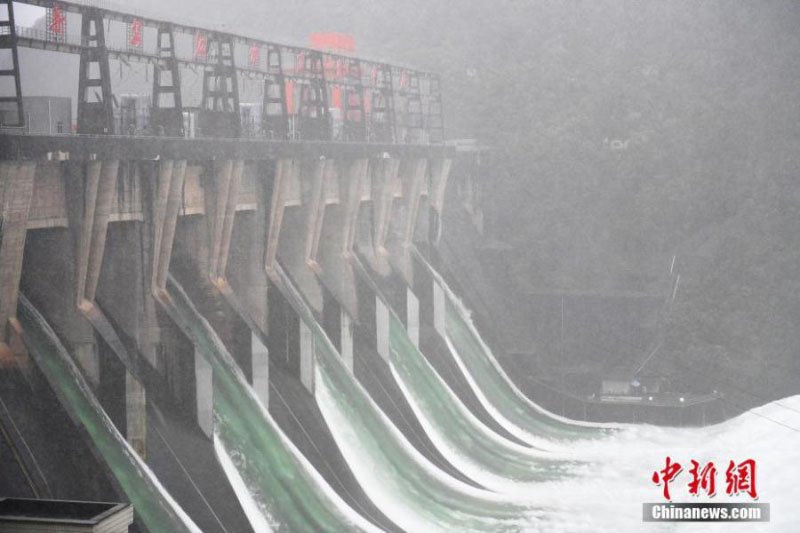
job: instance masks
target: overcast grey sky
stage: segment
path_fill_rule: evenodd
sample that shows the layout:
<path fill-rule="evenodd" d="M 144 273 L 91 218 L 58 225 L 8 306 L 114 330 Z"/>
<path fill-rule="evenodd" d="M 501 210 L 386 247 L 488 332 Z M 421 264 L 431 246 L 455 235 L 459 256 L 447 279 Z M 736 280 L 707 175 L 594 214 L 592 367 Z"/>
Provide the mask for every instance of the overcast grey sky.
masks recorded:
<path fill-rule="evenodd" d="M 21 26 L 32 26 L 35 21 L 45 15 L 45 8 L 23 4 L 15 3 L 14 7 L 17 24 Z"/>

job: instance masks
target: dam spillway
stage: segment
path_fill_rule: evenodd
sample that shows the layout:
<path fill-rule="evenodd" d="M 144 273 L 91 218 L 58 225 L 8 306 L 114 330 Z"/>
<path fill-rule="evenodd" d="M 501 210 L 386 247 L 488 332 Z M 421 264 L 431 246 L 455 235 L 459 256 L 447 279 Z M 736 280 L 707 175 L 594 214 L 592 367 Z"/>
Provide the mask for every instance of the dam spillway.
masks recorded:
<path fill-rule="evenodd" d="M 80 374 L 78 390 L 93 391 L 95 405 L 119 433 L 116 447 L 153 464 L 152 477 L 162 478 L 147 504 L 102 451 L 85 419 L 77 416 L 78 445 L 86 447 L 87 473 L 103 472 L 121 500 L 139 502 L 136 525 L 143 530 L 159 530 L 146 505 L 164 509 L 207 532 L 245 527 L 259 530 L 507 530 L 592 529 L 569 514 L 566 502 L 581 495 L 588 474 L 624 447 L 635 459 L 628 476 L 683 438 L 717 439 L 738 431 L 736 421 L 706 429 L 685 429 L 673 434 L 654 427 L 572 421 L 547 411 L 526 398 L 502 370 L 464 304 L 439 272 L 417 247 L 430 242 L 430 221 L 421 216 L 411 226 L 412 242 L 404 243 L 408 225 L 404 181 L 418 174 L 418 163 L 390 162 L 382 154 L 359 165 L 323 158 L 199 162 L 158 158 L 120 162 L 21 159 L 3 162 L 7 189 L 30 175 L 31 189 L 53 195 L 31 194 L 20 272 L 19 310 L 8 317 L 5 380 L 48 387 L 69 382 L 69 371 L 54 380 L 56 363 Z M 427 161 L 420 200 L 430 210 L 432 183 L 448 178 L 429 171 L 449 167 L 436 161 L 458 155 L 436 146 Z M 190 427 L 192 446 L 215 464 L 216 478 L 196 469 L 180 446 L 182 426 Z M 373 195 L 388 173 L 396 183 L 383 223 Z M 63 474 L 57 465 L 48 464 L 40 475 L 15 476 L 32 491 Z M 357 179 L 357 214 L 342 217 L 339 192 Z M 77 192 L 92 190 L 95 206 L 81 202 L 89 213 L 70 213 L 66 199 Z M 616 472 L 603 474 L 633 499 L 645 488 Z M 30 470 L 44 446 L 37 444 L 16 470 Z M 621 518 L 599 511 L 601 529 L 617 527 Z M 375 246 L 380 224 L 388 225 L 383 246 Z M 67 414 L 76 406 L 55 391 Z M 316 179 L 329 196 L 317 200 Z M 115 189 L 98 182 L 113 176 Z M 630 438 L 647 445 L 630 449 Z M 347 253 L 340 246 L 354 235 Z M 208 500 L 216 492 L 229 500 Z M 318 246 L 313 262 L 306 252 Z"/>
<path fill-rule="evenodd" d="M 781 462 L 798 460 L 797 398 L 789 398 L 726 420 L 717 397 L 620 404 L 567 394 L 515 375 L 496 356 L 501 349 L 480 297 L 481 277 L 473 260 L 483 220 L 480 189 L 492 186 L 491 150 L 473 143 L 445 142 L 439 76 L 413 69 L 68 2 L 29 2 L 85 18 L 79 35 L 42 34 L 10 24 L 3 46 L 78 55 L 81 65 L 76 133 L 38 134 L 5 120 L 0 134 L 0 496 L 132 503 L 135 531 L 393 531 L 628 531 L 641 526 L 641 505 L 659 494 L 649 477 L 667 455 L 682 452 L 714 457 L 757 452 L 766 475 L 758 486 L 773 507 L 775 531 L 790 531 L 799 521 L 796 484 Z M 152 126 L 126 132 L 115 123 L 109 61 L 138 60 L 153 68 Z M 162 105 L 158 92 L 181 96 L 180 73 L 193 68 L 203 72 L 202 106 Z M 242 121 L 239 79 L 259 79 L 264 113 L 256 125 Z M 113 43 L 112 35 L 136 22 L 157 32 L 159 45 L 152 50 Z M 203 59 L 178 48 L 179 36 L 204 34 L 213 52 Z M 349 94 L 341 116 L 331 116 L 335 88 Z M 97 87 L 99 102 L 88 102 L 86 87 Z M 524 319 L 511 307 L 500 320 Z M 10 101 L 23 117 L 21 92 Z M 19 80 L 21 65 L 2 74 Z"/>

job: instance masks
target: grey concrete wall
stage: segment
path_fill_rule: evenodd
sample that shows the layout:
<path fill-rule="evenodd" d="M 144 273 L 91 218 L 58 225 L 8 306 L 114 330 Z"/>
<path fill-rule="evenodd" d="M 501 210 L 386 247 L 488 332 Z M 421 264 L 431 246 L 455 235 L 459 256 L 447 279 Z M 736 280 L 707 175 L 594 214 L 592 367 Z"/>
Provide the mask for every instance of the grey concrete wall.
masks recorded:
<path fill-rule="evenodd" d="M 16 314 L 18 288 L 22 273 L 25 244 L 27 235 L 27 225 L 35 182 L 36 164 L 32 162 L 17 163 L 13 162 L 2 162 L 0 166 L 0 179 L 4 184 L 0 199 L 3 215 L 2 238 L 0 242 L 0 329 L 0 343 L 8 342 L 9 328 L 8 320 L 14 318 Z"/>
<path fill-rule="evenodd" d="M 196 418 L 198 424 L 207 437 L 211 438 L 213 435 L 213 371 L 211 366 L 204 356 L 195 349 L 194 354 L 195 391 L 196 395 Z"/>

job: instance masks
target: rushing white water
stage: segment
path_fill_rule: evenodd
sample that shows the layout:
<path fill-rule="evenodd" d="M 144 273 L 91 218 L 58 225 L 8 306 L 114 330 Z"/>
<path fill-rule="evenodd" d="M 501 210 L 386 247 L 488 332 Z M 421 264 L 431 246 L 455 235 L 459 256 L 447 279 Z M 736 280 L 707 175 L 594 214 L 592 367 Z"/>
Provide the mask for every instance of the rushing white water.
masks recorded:
<path fill-rule="evenodd" d="M 577 478 L 545 482 L 529 494 L 538 501 L 558 509 L 552 516 L 560 531 L 635 531 L 642 530 L 673 531 L 727 530 L 736 526 L 748 531 L 796 532 L 800 526 L 800 488 L 795 481 L 800 469 L 800 395 L 766 405 L 743 414 L 723 424 L 706 428 L 688 428 L 667 430 L 650 426 L 633 426 L 607 440 L 594 443 L 597 449 L 584 449 L 584 456 L 593 456 L 598 459 L 576 469 Z M 646 502 L 663 502 L 662 488 L 654 484 L 650 478 L 653 472 L 662 468 L 667 456 L 680 463 L 684 469 L 671 485 L 671 494 L 674 502 L 751 502 L 750 497 L 725 495 L 725 471 L 730 460 L 737 463 L 752 457 L 757 463 L 758 502 L 769 503 L 771 507 L 771 522 L 762 524 L 642 524 L 641 505 Z M 717 469 L 717 494 L 714 498 L 690 496 L 688 486 L 692 458 L 702 464 L 713 460 Z M 667 431 L 671 433 L 670 438 L 664 438 Z"/>
<path fill-rule="evenodd" d="M 500 424 L 517 436 L 538 441 L 543 433 L 531 431 L 533 424 L 526 426 L 527 419 L 518 415 L 523 412 L 539 425 L 541 414 L 555 424 L 554 436 L 566 426 L 579 426 L 600 431 L 601 438 L 571 438 L 557 441 L 586 462 L 568 467 L 570 475 L 523 487 L 525 497 L 553 510 L 549 517 L 556 531 L 673 531 L 726 530 L 732 527 L 741 527 L 751 531 L 800 532 L 800 486 L 795 481 L 800 472 L 800 397 L 788 398 L 754 409 L 726 422 L 703 428 L 672 428 L 626 424 L 587 424 L 568 420 L 548 412 L 523 395 L 504 372 L 472 322 L 469 311 L 435 271 L 430 270 L 447 295 L 449 319 L 446 339 L 454 359 L 481 403 Z M 729 461 L 739 462 L 750 457 L 757 462 L 759 502 L 771 504 L 771 519 L 769 523 L 732 524 L 642 523 L 642 502 L 663 502 L 662 488 L 651 481 L 652 472 L 663 468 L 667 456 L 682 464 L 684 470 L 672 484 L 672 497 L 675 502 L 752 502 L 748 497 L 725 495 L 725 474 Z M 713 498 L 689 495 L 691 459 L 703 464 L 713 460 L 717 469 L 717 495 Z M 469 333 L 470 341 L 480 349 L 463 358 L 456 348 L 451 335 L 464 335 L 465 330 Z M 492 380 L 485 379 L 485 373 L 496 372 Z M 499 392 L 500 382 L 508 389 Z"/>
<path fill-rule="evenodd" d="M 258 531 L 261 524 L 268 523 L 274 530 L 293 531 L 379 531 L 376 527 L 355 511 L 331 488 L 274 421 L 215 332 L 194 306 L 178 283 L 170 277 L 168 284 L 169 297 L 160 302 L 167 312 L 213 367 L 214 375 L 214 421 L 216 450 L 228 472 L 232 472 L 231 467 L 239 474 L 230 479 L 239 495 L 245 486 L 249 496 L 241 504 L 246 507 L 254 529 Z"/>
<path fill-rule="evenodd" d="M 676 531 L 698 531 L 696 524 L 643 524 L 642 503 L 662 501 L 661 488 L 650 480 L 654 471 L 663 468 L 667 454 L 684 465 L 682 477 L 672 484 L 674 501 L 708 501 L 690 497 L 686 485 L 690 460 L 715 461 L 723 477 L 716 482 L 724 486 L 724 470 L 728 460 L 740 461 L 751 456 L 758 461 L 761 501 L 772 503 L 772 523 L 746 525 L 748 531 L 796 531 L 799 516 L 794 504 L 800 497 L 792 482 L 797 462 L 800 458 L 800 432 L 777 424 L 800 428 L 800 401 L 791 399 L 750 412 L 724 424 L 706 428 L 678 429 L 638 425 L 615 425 L 615 431 L 584 425 L 590 432 L 587 439 L 570 435 L 558 443 L 582 462 L 566 462 L 558 474 L 545 480 L 514 485 L 515 480 L 535 468 L 535 454 L 528 465 L 510 460 L 506 463 L 508 484 L 495 472 L 490 472 L 497 491 L 514 488 L 513 493 L 503 494 L 477 489 L 453 479 L 422 457 L 381 411 L 345 366 L 290 279 L 279 268 L 277 285 L 313 332 L 315 397 L 326 422 L 349 467 L 370 498 L 394 522 L 409 531 L 555 531 L 559 532 Z M 467 450 L 456 445 L 458 440 L 447 439 L 447 432 L 474 431 L 450 425 L 428 407 L 441 402 L 446 412 L 458 403 L 452 392 L 443 393 L 426 362 L 399 354 L 409 347 L 394 345 L 393 371 L 419 419 L 446 459 L 486 482 L 490 477 L 481 475 L 481 468 L 494 469 L 500 465 L 493 460 L 483 466 L 475 455 L 465 460 Z M 537 408 L 538 422 L 555 436 L 569 430 L 572 423 Z M 742 497 L 717 496 L 717 501 L 743 501 Z M 491 447 L 498 439 L 479 433 Z M 492 355 L 482 349 L 478 355 L 489 359 Z M 472 385 L 481 393 L 481 382 L 477 380 Z M 403 370 L 399 367 L 411 362 L 414 368 Z M 525 398 L 526 409 L 537 406 Z M 403 338 L 395 328 L 395 340 Z"/>
<path fill-rule="evenodd" d="M 287 275 L 278 266 L 275 283 L 313 332 L 316 358 L 315 373 L 315 397 L 327 424 L 341 452 L 358 481 L 375 504 L 396 524 L 408 531 L 547 531 L 544 509 L 536 502 L 482 490 L 450 477 L 431 463 L 410 444 L 344 366 L 340 357 Z"/>
<path fill-rule="evenodd" d="M 708 525 L 665 523 L 642 523 L 642 503 L 663 501 L 662 489 L 650 480 L 653 472 L 662 468 L 667 455 L 684 464 L 684 472 L 673 484 L 673 501 L 750 502 L 747 497 L 729 497 L 724 494 L 724 471 L 729 460 L 739 462 L 751 456 L 758 461 L 760 502 L 770 503 L 773 518 L 769 524 L 746 524 L 747 531 L 793 532 L 798 530 L 800 493 L 793 483 L 800 454 L 800 398 L 792 398 L 754 410 L 728 422 L 705 428 L 680 429 L 638 425 L 616 425 L 613 432 L 601 431 L 599 438 L 565 440 L 561 444 L 581 459 L 582 463 L 567 463 L 561 475 L 542 482 L 512 485 L 514 475 L 509 475 L 509 486 L 496 478 L 498 490 L 514 487 L 513 501 L 528 503 L 519 510 L 519 520 L 476 521 L 460 526 L 460 530 L 490 531 L 499 530 L 584 532 L 649 531 L 690 531 L 726 529 L 726 524 Z M 451 518 L 452 503 L 433 497 L 429 506 L 422 507 L 416 496 L 395 485 L 393 465 L 384 462 L 369 450 L 372 445 L 362 409 L 352 404 L 354 384 L 346 378 L 333 379 L 317 368 L 318 401 L 340 447 L 359 480 L 382 510 L 411 531 L 442 530 Z M 452 402 L 455 398 L 438 395 L 416 383 L 404 390 L 417 415 L 448 461 L 457 465 L 465 452 L 442 443 L 446 432 L 455 430 L 423 414 L 420 405 L 429 402 Z M 691 459 L 701 462 L 714 461 L 719 471 L 718 494 L 714 499 L 690 496 L 688 492 L 689 471 Z M 385 427 L 379 444 L 395 450 Z M 335 359 L 322 355 L 318 361 L 335 364 Z M 570 421 L 556 417 L 557 428 Z M 468 472 L 486 481 L 476 469 Z M 473 511 L 486 512 L 484 507 L 475 505 Z M 408 374 L 413 378 L 424 378 L 424 374 Z"/>
<path fill-rule="evenodd" d="M 438 311 L 444 315 L 439 329 L 444 328 L 444 340 L 450 355 L 477 399 L 498 425 L 520 440 L 545 450 L 574 452 L 583 446 L 584 441 L 605 437 L 626 425 L 622 424 L 602 424 L 571 420 L 549 412 L 525 396 L 508 376 L 480 334 L 472 319 L 470 310 L 451 289 L 440 274 L 416 251 L 417 256 L 432 275 L 435 285 L 444 292 L 444 308 Z"/>
<path fill-rule="evenodd" d="M 496 491 L 515 495 L 528 484 L 565 476 L 566 460 L 575 459 L 565 452 L 557 454 L 524 446 L 509 440 L 484 425 L 461 401 L 410 340 L 401 321 L 391 312 L 389 321 L 390 365 L 393 377 L 426 433 L 436 447 L 456 468 L 481 485 Z"/>
<path fill-rule="evenodd" d="M 667 454 L 684 465 L 683 475 L 672 484 L 674 501 L 709 501 L 690 497 L 686 486 L 690 460 L 715 461 L 723 476 L 717 486 L 724 486 L 724 470 L 728 460 L 740 461 L 751 456 L 758 461 L 760 501 L 772 504 L 772 523 L 746 525 L 748 531 L 794 532 L 800 518 L 795 503 L 800 497 L 792 482 L 800 456 L 800 432 L 792 428 L 800 427 L 800 399 L 792 398 L 752 411 L 726 423 L 706 428 L 684 429 L 661 428 L 644 425 L 619 425 L 614 432 L 601 432 L 599 438 L 568 439 L 560 443 L 582 462 L 566 462 L 556 475 L 540 481 L 514 485 L 515 480 L 527 474 L 518 472 L 535 468 L 535 453 L 528 466 L 512 460 L 506 463 L 508 484 L 495 472 L 491 473 L 497 491 L 515 490 L 505 495 L 478 489 L 449 477 L 421 456 L 381 411 L 345 366 L 289 278 L 279 270 L 278 286 L 313 332 L 315 397 L 326 422 L 349 467 L 370 498 L 394 522 L 408 531 L 562 531 L 566 532 L 667 531 L 699 531 L 697 524 L 643 524 L 642 503 L 662 501 L 661 488 L 651 481 L 652 472 L 663 467 Z M 456 426 L 452 427 L 422 405 L 443 403 L 446 411 L 459 403 L 454 395 L 435 385 L 438 381 L 429 379 L 434 373 L 425 361 L 405 356 L 395 358 L 393 371 L 416 413 L 448 461 L 468 467 L 469 474 L 480 477 L 480 467 L 496 468 L 498 463 L 481 464 L 474 455 L 465 463 L 465 450 L 456 446 L 458 439 L 447 442 L 446 433 L 464 430 Z M 489 445 L 498 443 L 497 437 L 480 433 Z M 716 501 L 744 501 L 718 494 Z M 395 356 L 409 347 L 394 345 Z M 404 333 L 395 328 L 395 340 L 404 338 Z M 411 361 L 411 371 L 398 368 Z M 555 419 L 557 429 L 568 421 Z M 715 529 L 703 524 L 702 530 Z"/>
<path fill-rule="evenodd" d="M 800 532 L 800 486 L 796 483 L 800 462 L 800 395 L 756 408 L 726 422 L 709 427 L 676 429 L 641 425 L 618 425 L 613 432 L 601 431 L 599 438 L 569 438 L 558 442 L 578 461 L 566 462 L 539 480 L 530 474 L 537 469 L 538 452 L 507 443 L 465 413 L 463 405 L 408 340 L 401 324 L 393 324 L 392 372 L 424 428 L 446 459 L 496 492 L 478 489 L 446 475 L 421 455 L 392 424 L 348 370 L 287 277 L 282 289 L 314 333 L 316 400 L 340 450 L 365 492 L 391 520 L 408 531 L 562 531 L 566 532 L 667 531 L 727 531 L 735 527 L 748 531 Z M 215 372 L 215 452 L 256 531 L 372 531 L 376 529 L 342 501 L 286 437 L 280 432 L 206 321 L 199 316 L 180 288 L 171 281 L 168 310 L 213 364 Z M 87 427 L 93 440 L 152 531 L 198 530 L 114 428 L 66 352 L 42 317 L 22 298 L 27 334 L 33 355 L 62 400 Z M 716 524 L 642 523 L 642 503 L 663 501 L 662 488 L 651 481 L 653 472 L 662 468 L 667 455 L 683 465 L 683 471 L 670 486 L 674 502 L 750 502 L 749 497 L 724 495 L 727 461 L 756 460 L 759 502 L 771 504 L 771 522 L 742 525 Z M 716 498 L 692 497 L 688 491 L 690 460 L 714 461 L 718 469 Z M 483 386 L 486 382 L 476 378 L 470 386 L 495 408 L 491 415 L 506 415 Z M 494 358 L 484 343 L 477 355 L 490 362 Z M 468 448 L 473 445 L 502 450 L 494 455 Z M 553 416 L 556 432 L 572 422 Z M 463 360 L 462 372 L 472 376 L 476 367 Z M 472 324 L 469 335 L 480 337 Z M 526 398 L 523 405 L 537 407 Z"/>
<path fill-rule="evenodd" d="M 281 525 L 273 518 L 268 516 L 267 512 L 258 503 L 249 489 L 247 484 L 240 474 L 233 459 L 225 448 L 220 439 L 219 434 L 215 431 L 214 438 L 214 449 L 216 457 L 248 519 L 254 530 L 260 532 L 272 532 Z"/>

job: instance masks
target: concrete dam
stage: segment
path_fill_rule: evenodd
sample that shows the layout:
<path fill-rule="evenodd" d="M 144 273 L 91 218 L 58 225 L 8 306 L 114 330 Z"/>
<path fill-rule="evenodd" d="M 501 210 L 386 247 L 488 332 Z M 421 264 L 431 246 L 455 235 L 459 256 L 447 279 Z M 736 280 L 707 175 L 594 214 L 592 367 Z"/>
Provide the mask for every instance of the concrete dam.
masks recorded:
<path fill-rule="evenodd" d="M 437 74 L 74 3 L 43 1 L 22 2 L 42 8 L 51 24 L 44 34 L 15 26 L 13 2 L 5 2 L 8 18 L 0 45 L 13 52 L 13 67 L 0 73 L 14 79 L 0 140 L 0 498 L 131 503 L 134 532 L 353 531 L 629 531 L 641 526 L 641 503 L 656 499 L 650 475 L 682 441 L 704 441 L 711 454 L 725 437 L 758 448 L 759 436 L 779 429 L 724 421 L 701 400 L 680 405 L 681 429 L 631 423 L 631 419 L 673 423 L 664 406 L 607 405 L 587 398 L 557 397 L 507 370 L 481 299 L 480 271 L 471 258 L 481 233 L 481 190 L 491 186 L 490 150 L 468 142 L 446 142 Z M 80 56 L 76 133 L 34 133 L 26 122 L 23 50 Z M 153 70 L 148 128 L 127 128 L 116 110 L 109 64 L 137 59 Z M 782 525 L 799 519 L 791 478 L 774 476 L 761 482 Z M 263 88 L 257 123 L 243 120 L 239 78 L 254 75 Z M 780 451 L 763 441 L 761 462 L 800 459 L 797 435 L 788 433 Z M 202 71 L 203 89 L 194 108 L 179 80 L 189 67 Z M 154 48 L 111 38 L 142 27 Z M 758 416 L 798 418 L 767 404 Z M 338 113 L 331 113 L 334 90 L 341 90 Z M 51 23 L 61 17 L 78 35 Z"/>

